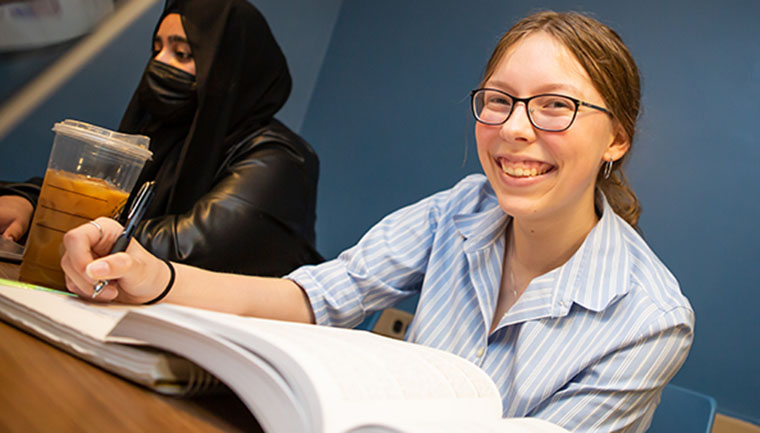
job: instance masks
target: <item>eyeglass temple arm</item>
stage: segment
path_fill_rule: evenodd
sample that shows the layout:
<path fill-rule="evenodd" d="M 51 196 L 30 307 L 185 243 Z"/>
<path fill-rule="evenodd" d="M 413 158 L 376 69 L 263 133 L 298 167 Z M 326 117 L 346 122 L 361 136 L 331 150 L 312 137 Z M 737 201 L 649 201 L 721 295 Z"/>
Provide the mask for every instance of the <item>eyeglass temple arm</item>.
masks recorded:
<path fill-rule="evenodd" d="M 608 109 L 583 101 L 577 100 L 580 105 L 595 109 L 603 112 L 606 113 L 611 116 L 614 115 Z"/>

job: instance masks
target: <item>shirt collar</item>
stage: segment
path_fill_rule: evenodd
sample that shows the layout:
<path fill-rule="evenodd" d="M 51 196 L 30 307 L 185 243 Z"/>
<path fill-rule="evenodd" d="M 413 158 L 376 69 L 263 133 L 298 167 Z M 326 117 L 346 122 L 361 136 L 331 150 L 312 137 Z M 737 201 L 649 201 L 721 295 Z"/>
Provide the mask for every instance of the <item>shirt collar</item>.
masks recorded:
<path fill-rule="evenodd" d="M 609 204 L 603 193 L 597 192 L 602 210 L 601 217 L 579 248 L 565 264 L 538 278 L 543 285 L 553 279 L 550 298 L 553 305 L 548 307 L 552 314 L 565 315 L 569 311 L 571 304 L 575 303 L 589 310 L 600 312 L 630 291 L 629 277 L 631 265 L 623 235 L 625 222 L 620 219 Z M 480 210 L 472 213 L 454 215 L 453 219 L 456 228 L 465 239 L 463 247 L 467 254 L 493 245 L 503 236 L 505 228 L 511 217 L 501 209 L 495 196 L 491 193 L 487 195 Z"/>
<path fill-rule="evenodd" d="M 603 216 L 589 233 L 579 249 L 565 264 L 551 272 L 556 272 L 555 299 L 574 302 L 589 310 L 600 312 L 630 291 L 630 273 L 631 265 L 623 234 L 625 223 L 614 211 L 603 194 L 599 193 Z"/>
<path fill-rule="evenodd" d="M 489 191 L 486 196 L 481 206 L 477 211 L 470 213 L 457 214 L 453 216 L 453 221 L 456 228 L 465 239 L 463 247 L 466 253 L 471 253 L 489 246 L 500 239 L 504 235 L 504 231 L 507 224 L 511 217 L 501 209 L 494 194 Z"/>

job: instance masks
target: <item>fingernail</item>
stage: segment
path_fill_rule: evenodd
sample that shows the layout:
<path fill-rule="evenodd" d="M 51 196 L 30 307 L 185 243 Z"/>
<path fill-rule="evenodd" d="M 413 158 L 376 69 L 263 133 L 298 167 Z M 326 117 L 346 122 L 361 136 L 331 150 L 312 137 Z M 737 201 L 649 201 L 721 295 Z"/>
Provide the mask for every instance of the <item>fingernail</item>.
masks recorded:
<path fill-rule="evenodd" d="M 107 275 L 110 269 L 110 267 L 107 262 L 100 261 L 96 261 L 89 264 L 86 268 L 86 272 L 90 278 L 98 278 Z"/>

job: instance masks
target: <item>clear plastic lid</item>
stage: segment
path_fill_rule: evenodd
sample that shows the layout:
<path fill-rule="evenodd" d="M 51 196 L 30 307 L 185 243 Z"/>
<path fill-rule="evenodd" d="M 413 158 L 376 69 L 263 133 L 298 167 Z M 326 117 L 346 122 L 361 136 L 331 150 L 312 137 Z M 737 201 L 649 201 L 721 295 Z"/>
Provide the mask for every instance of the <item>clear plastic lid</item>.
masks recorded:
<path fill-rule="evenodd" d="M 146 136 L 133 134 L 128 134 L 117 132 L 76 120 L 67 119 L 57 123 L 53 126 L 52 130 L 65 135 L 92 143 L 106 146 L 116 151 L 122 152 L 136 158 L 147 160 L 151 159 L 152 153 L 149 149 L 150 138 Z"/>

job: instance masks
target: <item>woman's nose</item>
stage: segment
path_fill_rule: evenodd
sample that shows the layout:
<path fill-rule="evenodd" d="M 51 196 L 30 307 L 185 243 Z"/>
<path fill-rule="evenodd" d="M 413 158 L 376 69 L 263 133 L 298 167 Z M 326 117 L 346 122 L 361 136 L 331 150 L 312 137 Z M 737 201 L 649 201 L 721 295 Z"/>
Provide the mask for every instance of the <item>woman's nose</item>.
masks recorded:
<path fill-rule="evenodd" d="M 166 47 L 164 47 L 154 56 L 154 60 L 156 60 L 166 64 L 173 64 L 173 57 L 170 52 Z"/>
<path fill-rule="evenodd" d="M 535 135 L 535 131 L 529 117 L 527 105 L 522 101 L 516 103 L 509 118 L 501 125 L 500 132 L 503 139 L 510 140 L 531 140 Z"/>

